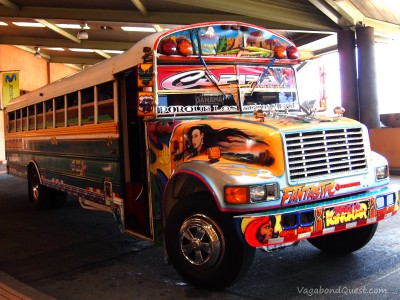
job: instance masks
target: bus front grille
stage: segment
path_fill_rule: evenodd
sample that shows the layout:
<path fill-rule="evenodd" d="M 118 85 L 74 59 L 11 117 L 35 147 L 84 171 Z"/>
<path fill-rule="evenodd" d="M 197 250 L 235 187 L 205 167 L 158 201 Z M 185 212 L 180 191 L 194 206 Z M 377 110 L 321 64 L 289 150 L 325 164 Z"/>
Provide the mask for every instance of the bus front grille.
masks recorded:
<path fill-rule="evenodd" d="M 319 177 L 333 176 L 342 174 L 346 174 L 363 170 L 367 168 L 366 156 L 364 148 L 362 128 L 342 128 L 340 129 L 320 130 L 304 132 L 286 133 L 285 136 L 289 170 L 289 179 L 292 181 L 315 179 Z"/>

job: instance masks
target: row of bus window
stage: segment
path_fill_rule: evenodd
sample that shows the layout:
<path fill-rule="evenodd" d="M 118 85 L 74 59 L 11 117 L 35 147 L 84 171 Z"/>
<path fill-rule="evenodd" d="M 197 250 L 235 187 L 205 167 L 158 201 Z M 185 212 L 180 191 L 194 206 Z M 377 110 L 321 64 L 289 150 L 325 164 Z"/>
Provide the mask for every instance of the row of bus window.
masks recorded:
<path fill-rule="evenodd" d="M 109 122 L 114 121 L 114 88 L 112 81 L 88 88 L 31 105 L 27 107 L 13 111 L 8 113 L 8 132 L 14 132 L 52 128 L 57 128 L 77 125 L 94 124 Z"/>

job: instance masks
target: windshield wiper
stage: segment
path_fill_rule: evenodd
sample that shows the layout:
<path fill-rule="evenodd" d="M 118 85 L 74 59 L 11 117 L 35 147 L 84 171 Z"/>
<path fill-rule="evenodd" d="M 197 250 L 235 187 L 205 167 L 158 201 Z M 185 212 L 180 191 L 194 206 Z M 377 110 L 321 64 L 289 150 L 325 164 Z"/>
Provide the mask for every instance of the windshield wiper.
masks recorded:
<path fill-rule="evenodd" d="M 254 91 L 257 86 L 261 83 L 268 71 L 271 67 L 273 64 L 275 60 L 275 58 L 272 58 L 272 59 L 268 65 L 264 70 L 253 87 L 251 91 L 250 96 L 252 96 Z"/>
<path fill-rule="evenodd" d="M 206 63 L 201 55 L 199 55 L 199 57 L 202 63 L 205 68 L 206 72 L 206 75 L 210 80 L 216 87 L 221 93 L 225 100 L 225 94 L 222 90 L 218 84 L 215 80 L 215 77 L 208 68 L 207 64 Z"/>

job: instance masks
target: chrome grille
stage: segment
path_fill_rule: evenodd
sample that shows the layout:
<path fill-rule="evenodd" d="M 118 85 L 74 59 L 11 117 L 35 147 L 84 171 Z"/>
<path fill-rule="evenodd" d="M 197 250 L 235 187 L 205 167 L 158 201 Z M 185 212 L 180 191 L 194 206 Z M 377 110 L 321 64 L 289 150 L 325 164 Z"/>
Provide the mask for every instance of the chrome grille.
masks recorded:
<path fill-rule="evenodd" d="M 335 175 L 357 171 L 365 169 L 367 166 L 363 140 L 362 128 L 340 128 L 342 129 L 322 130 L 306 132 L 286 133 L 285 137 L 289 168 L 289 179 L 293 181 L 308 179 L 330 175 Z"/>

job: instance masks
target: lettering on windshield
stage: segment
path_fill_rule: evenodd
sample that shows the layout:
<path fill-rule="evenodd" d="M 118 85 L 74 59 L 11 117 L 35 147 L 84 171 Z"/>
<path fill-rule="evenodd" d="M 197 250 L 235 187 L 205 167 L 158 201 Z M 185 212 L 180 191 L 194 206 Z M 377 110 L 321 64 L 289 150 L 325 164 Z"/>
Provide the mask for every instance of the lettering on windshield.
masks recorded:
<path fill-rule="evenodd" d="M 174 90 L 193 89 L 197 88 L 213 86 L 213 82 L 208 79 L 204 70 L 194 70 L 192 71 L 188 71 L 176 74 L 166 78 L 162 81 L 161 86 L 163 90 Z M 258 74 L 221 74 L 217 79 L 215 75 L 212 75 L 219 86 L 220 85 L 234 84 L 238 83 L 242 87 L 246 87 L 251 88 L 256 81 L 258 80 L 259 76 Z M 266 87 L 277 88 L 283 88 L 284 86 L 276 80 L 276 78 L 272 75 L 268 75 L 259 83 L 258 88 Z"/>

